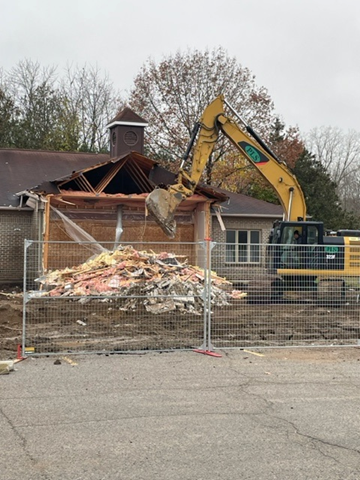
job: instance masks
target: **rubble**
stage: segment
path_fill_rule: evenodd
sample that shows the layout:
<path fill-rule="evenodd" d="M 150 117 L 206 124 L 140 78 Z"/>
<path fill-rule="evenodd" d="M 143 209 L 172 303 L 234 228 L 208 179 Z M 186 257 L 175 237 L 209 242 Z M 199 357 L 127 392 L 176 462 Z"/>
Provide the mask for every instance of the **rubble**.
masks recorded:
<path fill-rule="evenodd" d="M 164 252 L 157 254 L 152 251 L 138 251 L 131 246 L 120 246 L 114 252 L 104 252 L 75 267 L 52 271 L 37 280 L 41 285 L 41 292 L 35 292 L 33 296 L 68 297 L 83 297 L 79 299 L 84 303 L 84 298 L 89 296 L 120 297 L 124 299 L 121 310 L 128 311 L 136 310 L 140 305 L 144 306 L 147 312 L 155 314 L 177 311 L 198 314 L 203 312 L 204 283 L 211 280 L 211 303 L 220 306 L 229 305 L 230 298 L 240 298 L 247 294 L 234 290 L 230 291 L 233 284 L 224 278 L 218 276 L 215 272 L 211 272 L 210 279 L 206 279 L 206 275 L 203 269 L 189 265 L 185 257 L 176 256 L 172 253 Z"/>
<path fill-rule="evenodd" d="M 8 361 L 0 361 L 0 375 L 4 375 L 8 374 L 12 371 L 14 370 L 14 361 L 10 360 L 6 360 Z"/>

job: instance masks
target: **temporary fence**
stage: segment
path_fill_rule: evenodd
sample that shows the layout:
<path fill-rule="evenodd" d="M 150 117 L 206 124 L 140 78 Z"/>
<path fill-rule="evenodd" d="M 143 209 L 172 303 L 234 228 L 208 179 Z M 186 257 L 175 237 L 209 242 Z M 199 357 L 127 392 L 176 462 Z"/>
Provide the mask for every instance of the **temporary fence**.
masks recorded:
<path fill-rule="evenodd" d="M 184 349 L 197 349 L 206 353 L 225 348 L 300 346 L 358 345 L 360 337 L 360 262 L 353 258 L 351 276 L 344 265 L 339 265 L 338 270 L 308 275 L 296 265 L 281 278 L 268 268 L 268 246 L 255 244 L 221 244 L 207 240 L 202 242 L 186 243 L 135 242 L 118 244 L 86 242 L 39 242 L 26 240 L 24 254 L 24 296 L 22 356 L 77 353 L 115 353 L 146 350 L 161 351 Z M 351 258 L 350 252 L 345 252 L 342 258 Z M 285 246 L 282 254 L 291 255 Z"/>
<path fill-rule="evenodd" d="M 201 343 L 205 321 L 204 298 L 207 269 L 191 267 L 205 263 L 205 243 L 145 243 L 100 244 L 88 242 L 42 242 L 26 241 L 25 246 L 23 346 L 23 356 L 28 352 L 40 354 L 60 353 L 111 352 L 146 350 L 163 350 L 191 348 Z"/>
<path fill-rule="evenodd" d="M 303 245 L 299 247 L 284 245 L 276 247 L 280 268 L 276 273 L 269 263 L 269 245 L 252 245 L 214 244 L 211 255 L 213 268 L 221 275 L 225 276 L 235 290 L 235 294 L 228 307 L 212 307 L 211 338 L 212 348 L 241 347 L 335 346 L 359 344 L 360 336 L 360 248 L 347 246 L 327 248 L 323 246 Z M 334 256 L 333 248 L 342 250 L 335 264 L 331 264 Z M 236 291 L 246 294 L 237 298 Z"/>

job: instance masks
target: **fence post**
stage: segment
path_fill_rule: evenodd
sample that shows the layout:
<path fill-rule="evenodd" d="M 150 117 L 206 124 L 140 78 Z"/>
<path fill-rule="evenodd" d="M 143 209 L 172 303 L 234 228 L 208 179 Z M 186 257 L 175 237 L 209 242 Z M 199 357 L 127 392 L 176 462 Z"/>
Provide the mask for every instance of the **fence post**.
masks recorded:
<path fill-rule="evenodd" d="M 24 258 L 23 281 L 23 305 L 22 328 L 22 337 L 21 354 L 22 359 L 25 357 L 26 337 L 26 305 L 28 301 L 27 284 L 27 277 L 28 273 L 27 262 L 27 253 L 28 249 L 32 242 L 31 240 L 24 239 Z M 21 352 L 18 352 L 18 356 L 19 354 Z"/>
<path fill-rule="evenodd" d="M 211 293 L 212 289 L 211 274 L 211 252 L 215 245 L 215 243 L 211 241 L 211 238 L 205 238 L 204 241 L 205 254 L 204 277 L 204 334 L 203 343 L 200 348 L 195 350 L 195 352 L 200 353 L 206 354 L 212 356 L 221 357 L 222 355 L 214 352 L 213 347 L 211 343 Z"/>

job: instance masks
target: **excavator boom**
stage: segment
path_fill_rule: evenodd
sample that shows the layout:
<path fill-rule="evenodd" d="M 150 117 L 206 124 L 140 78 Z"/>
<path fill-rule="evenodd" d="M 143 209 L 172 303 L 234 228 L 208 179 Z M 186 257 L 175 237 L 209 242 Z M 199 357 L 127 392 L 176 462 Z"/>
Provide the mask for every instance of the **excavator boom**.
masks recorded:
<path fill-rule="evenodd" d="M 193 158 L 190 173 L 187 173 L 181 164 L 176 184 L 169 186 L 167 190 L 161 189 L 156 189 L 148 195 L 146 202 L 148 210 L 155 218 L 157 222 L 167 236 L 174 238 L 176 230 L 175 213 L 181 202 L 193 194 L 209 159 L 214 149 L 220 133 L 224 134 L 249 162 L 254 165 L 267 182 L 274 188 L 285 213 L 285 220 L 292 221 L 306 220 L 306 205 L 302 190 L 295 177 L 284 163 L 280 162 L 267 146 L 226 101 L 221 94 L 206 107 L 198 124 L 198 137 L 193 150 Z M 236 120 L 225 113 L 225 104 L 229 107 Z M 241 128 L 238 123 L 239 119 L 244 128 Z M 195 139 L 192 138 L 191 146 Z"/>

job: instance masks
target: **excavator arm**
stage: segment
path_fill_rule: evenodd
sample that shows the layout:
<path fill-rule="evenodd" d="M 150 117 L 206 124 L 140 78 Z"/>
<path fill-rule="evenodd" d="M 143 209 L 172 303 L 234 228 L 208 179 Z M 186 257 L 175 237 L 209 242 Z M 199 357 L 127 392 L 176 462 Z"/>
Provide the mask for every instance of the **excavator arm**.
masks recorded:
<path fill-rule="evenodd" d="M 224 134 L 249 162 L 254 165 L 262 176 L 274 189 L 284 210 L 285 220 L 292 221 L 306 220 L 306 205 L 302 190 L 295 177 L 284 163 L 280 162 L 272 152 L 249 126 L 243 120 L 221 94 L 206 107 L 194 133 L 193 138 L 178 172 L 177 182 L 166 189 L 156 189 L 146 198 L 146 204 L 149 212 L 153 214 L 156 220 L 164 232 L 171 238 L 175 237 L 176 227 L 174 216 L 177 208 L 182 201 L 193 194 L 209 159 L 214 149 L 220 133 Z M 196 132 L 198 137 L 194 148 L 191 169 L 189 173 L 184 170 L 184 164 L 194 142 Z M 223 112 L 226 104 L 237 119 L 243 124 L 243 128 L 232 118 Z"/>

